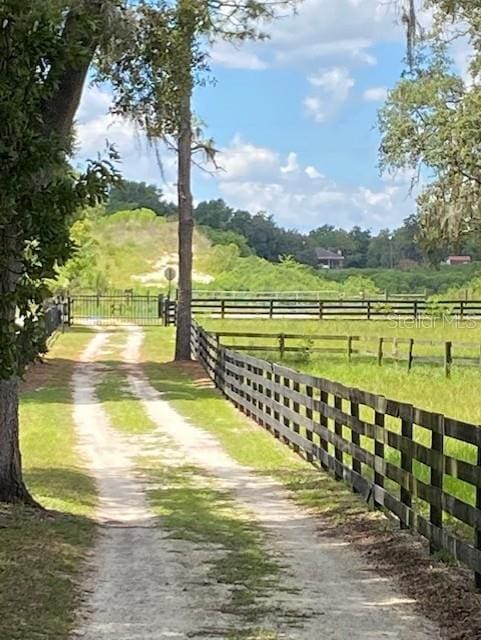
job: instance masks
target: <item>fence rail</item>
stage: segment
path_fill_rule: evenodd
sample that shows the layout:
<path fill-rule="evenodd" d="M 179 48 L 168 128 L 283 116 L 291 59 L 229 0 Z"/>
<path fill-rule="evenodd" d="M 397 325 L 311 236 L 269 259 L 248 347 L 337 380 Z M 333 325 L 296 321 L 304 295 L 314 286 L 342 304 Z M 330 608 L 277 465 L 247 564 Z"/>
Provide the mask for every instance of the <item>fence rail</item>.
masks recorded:
<path fill-rule="evenodd" d="M 324 379 L 315 377 L 229 349 L 219 344 L 216 337 L 194 323 L 192 327 L 192 350 L 220 390 L 241 410 L 310 461 L 333 473 L 338 480 L 342 479 L 367 500 L 395 515 L 403 528 L 413 529 L 429 540 L 431 552 L 444 550 L 475 572 L 476 585 L 481 588 L 481 427 L 453 419 L 400 402 Z"/>
<path fill-rule="evenodd" d="M 286 354 L 300 354 L 304 355 L 325 354 L 344 357 L 350 362 L 358 358 L 375 360 L 380 366 L 388 362 L 404 362 L 409 372 L 415 364 L 428 364 L 442 366 L 448 378 L 451 374 L 452 368 L 456 366 L 481 368 L 481 342 L 459 342 L 419 339 L 409 337 L 344 335 L 332 334 L 301 334 L 289 333 L 257 332 L 213 331 L 218 343 L 226 348 L 241 351 L 267 353 L 276 352 L 282 360 Z"/>
<path fill-rule="evenodd" d="M 443 300 L 436 303 L 427 300 L 404 298 L 387 300 L 367 299 L 347 299 L 343 300 L 300 298 L 267 298 L 245 296 L 236 298 L 194 297 L 192 303 L 193 314 L 223 318 L 262 317 L 270 318 L 335 319 L 369 320 L 399 318 L 419 318 L 435 315 L 457 316 L 461 319 L 481 317 L 481 300 Z"/>
<path fill-rule="evenodd" d="M 315 300 L 342 300 L 344 296 L 341 292 L 332 289 L 320 290 L 284 291 L 247 291 L 197 289 L 193 291 L 193 298 L 198 299 L 210 298 L 219 300 L 226 299 L 248 298 L 253 299 L 259 298 L 278 299 L 286 299 L 286 298 L 298 300 L 308 299 Z M 392 293 L 387 290 L 376 295 L 367 295 L 361 292 L 357 295 L 350 296 L 350 299 L 354 299 L 389 300 L 405 299 L 420 300 L 426 300 L 428 296 L 426 291 L 422 293 Z"/>

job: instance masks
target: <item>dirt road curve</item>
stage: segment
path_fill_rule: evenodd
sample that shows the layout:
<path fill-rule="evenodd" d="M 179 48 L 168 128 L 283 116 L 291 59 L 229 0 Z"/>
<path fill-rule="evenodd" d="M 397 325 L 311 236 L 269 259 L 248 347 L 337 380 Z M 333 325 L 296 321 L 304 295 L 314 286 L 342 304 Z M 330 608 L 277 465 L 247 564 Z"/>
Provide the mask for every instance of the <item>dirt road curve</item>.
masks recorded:
<path fill-rule="evenodd" d="M 146 640 L 168 638 L 192 638 L 225 639 L 244 638 L 306 640 L 423 640 L 439 638 L 439 632 L 428 622 L 415 614 L 412 603 L 400 596 L 390 582 L 374 573 L 349 546 L 322 534 L 319 520 L 294 505 L 286 491 L 272 479 L 262 478 L 233 460 L 213 437 L 180 416 L 149 383 L 139 363 L 143 335 L 139 328 L 126 329 L 122 355 L 129 387 L 157 427 L 156 432 L 145 437 L 128 438 L 117 431 L 96 396 L 95 389 L 110 336 L 108 329 L 95 335 L 85 351 L 74 377 L 75 421 L 83 454 L 98 485 L 100 500 L 97 516 L 102 530 L 85 579 L 85 600 L 74 637 L 90 640 Z M 230 490 L 241 508 L 247 508 L 266 533 L 268 552 L 282 563 L 281 585 L 269 592 L 269 599 L 279 613 L 264 624 L 270 635 L 256 635 L 254 631 L 246 632 L 235 613 L 222 606 L 229 594 L 229 586 L 213 581 L 209 569 L 219 548 L 186 540 L 174 540 L 150 510 L 146 495 L 146 481 L 137 473 L 135 461 L 141 455 L 178 458 L 205 470 L 221 488 Z"/>

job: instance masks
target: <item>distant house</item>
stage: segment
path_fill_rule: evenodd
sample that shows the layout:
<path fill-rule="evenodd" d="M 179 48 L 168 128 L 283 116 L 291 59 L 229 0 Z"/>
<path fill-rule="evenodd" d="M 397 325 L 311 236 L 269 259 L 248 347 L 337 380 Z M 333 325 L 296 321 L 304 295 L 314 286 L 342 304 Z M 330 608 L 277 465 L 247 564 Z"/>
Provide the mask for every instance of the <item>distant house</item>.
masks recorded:
<path fill-rule="evenodd" d="M 324 269 L 339 269 L 343 267 L 344 260 L 344 256 L 340 250 L 334 251 L 330 249 L 316 248 L 317 266 Z"/>
<path fill-rule="evenodd" d="M 457 265 L 468 264 L 472 262 L 471 256 L 449 256 L 446 262 L 447 264 L 452 266 Z"/>

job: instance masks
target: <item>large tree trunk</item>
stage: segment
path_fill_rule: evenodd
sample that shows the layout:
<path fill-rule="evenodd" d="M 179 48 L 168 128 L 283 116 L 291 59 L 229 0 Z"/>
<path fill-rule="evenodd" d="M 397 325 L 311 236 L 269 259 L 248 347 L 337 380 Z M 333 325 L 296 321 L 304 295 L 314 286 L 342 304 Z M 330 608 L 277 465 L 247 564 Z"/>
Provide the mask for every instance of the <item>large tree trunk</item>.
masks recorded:
<path fill-rule="evenodd" d="M 192 115 L 191 111 L 192 79 L 189 78 L 182 100 L 180 118 L 180 128 L 178 140 L 178 213 L 179 217 L 178 230 L 179 254 L 179 271 L 175 360 L 191 360 L 190 338 L 192 314 L 191 309 L 192 293 L 193 239 L 193 229 L 194 225 L 191 186 L 192 146 Z"/>
<path fill-rule="evenodd" d="M 19 502 L 34 503 L 23 483 L 19 442 L 18 403 L 18 378 L 15 339 L 15 323 L 16 309 L 14 295 L 22 269 L 22 262 L 17 256 L 20 252 L 17 240 L 17 231 L 14 225 L 8 225 L 0 235 L 0 295 L 2 303 L 0 307 L 0 328 L 2 332 L 2 343 L 0 347 L 1 369 L 4 379 L 0 379 L 0 502 Z"/>
<path fill-rule="evenodd" d="M 0 380 L 0 502 L 7 502 L 11 503 L 20 502 L 30 504 L 34 503 L 24 484 L 22 476 L 21 458 L 19 444 L 18 399 L 18 379 L 14 378 L 10 380 Z"/>

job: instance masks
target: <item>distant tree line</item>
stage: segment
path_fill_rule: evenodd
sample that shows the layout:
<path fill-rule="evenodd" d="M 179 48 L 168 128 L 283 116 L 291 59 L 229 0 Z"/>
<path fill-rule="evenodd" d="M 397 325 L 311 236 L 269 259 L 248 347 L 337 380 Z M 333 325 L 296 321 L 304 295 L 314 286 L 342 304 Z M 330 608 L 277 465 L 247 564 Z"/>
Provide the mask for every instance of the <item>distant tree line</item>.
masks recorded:
<path fill-rule="evenodd" d="M 195 222 L 215 244 L 237 244 L 242 256 L 256 255 L 272 262 L 279 262 L 283 256 L 292 256 L 296 261 L 313 267 L 317 266 L 316 249 L 321 248 L 341 251 L 345 259 L 344 264 L 345 268 L 410 268 L 427 262 L 418 238 L 420 227 L 417 215 L 408 216 L 401 226 L 393 231 L 384 229 L 375 234 L 358 226 L 346 230 L 325 224 L 305 234 L 295 230 L 283 228 L 277 225 L 272 216 L 262 212 L 255 213 L 231 208 L 222 199 L 200 202 L 195 209 Z M 107 213 L 138 208 L 149 208 L 159 215 L 176 217 L 177 206 L 166 201 L 160 188 L 143 182 L 125 181 L 122 186 L 113 186 L 106 209 Z M 481 260 L 481 244 L 478 237 L 473 234 L 464 238 L 462 244 L 440 247 L 435 256 L 429 255 L 431 262 L 438 263 L 446 259 L 450 253 L 469 254 L 473 260 Z"/>

